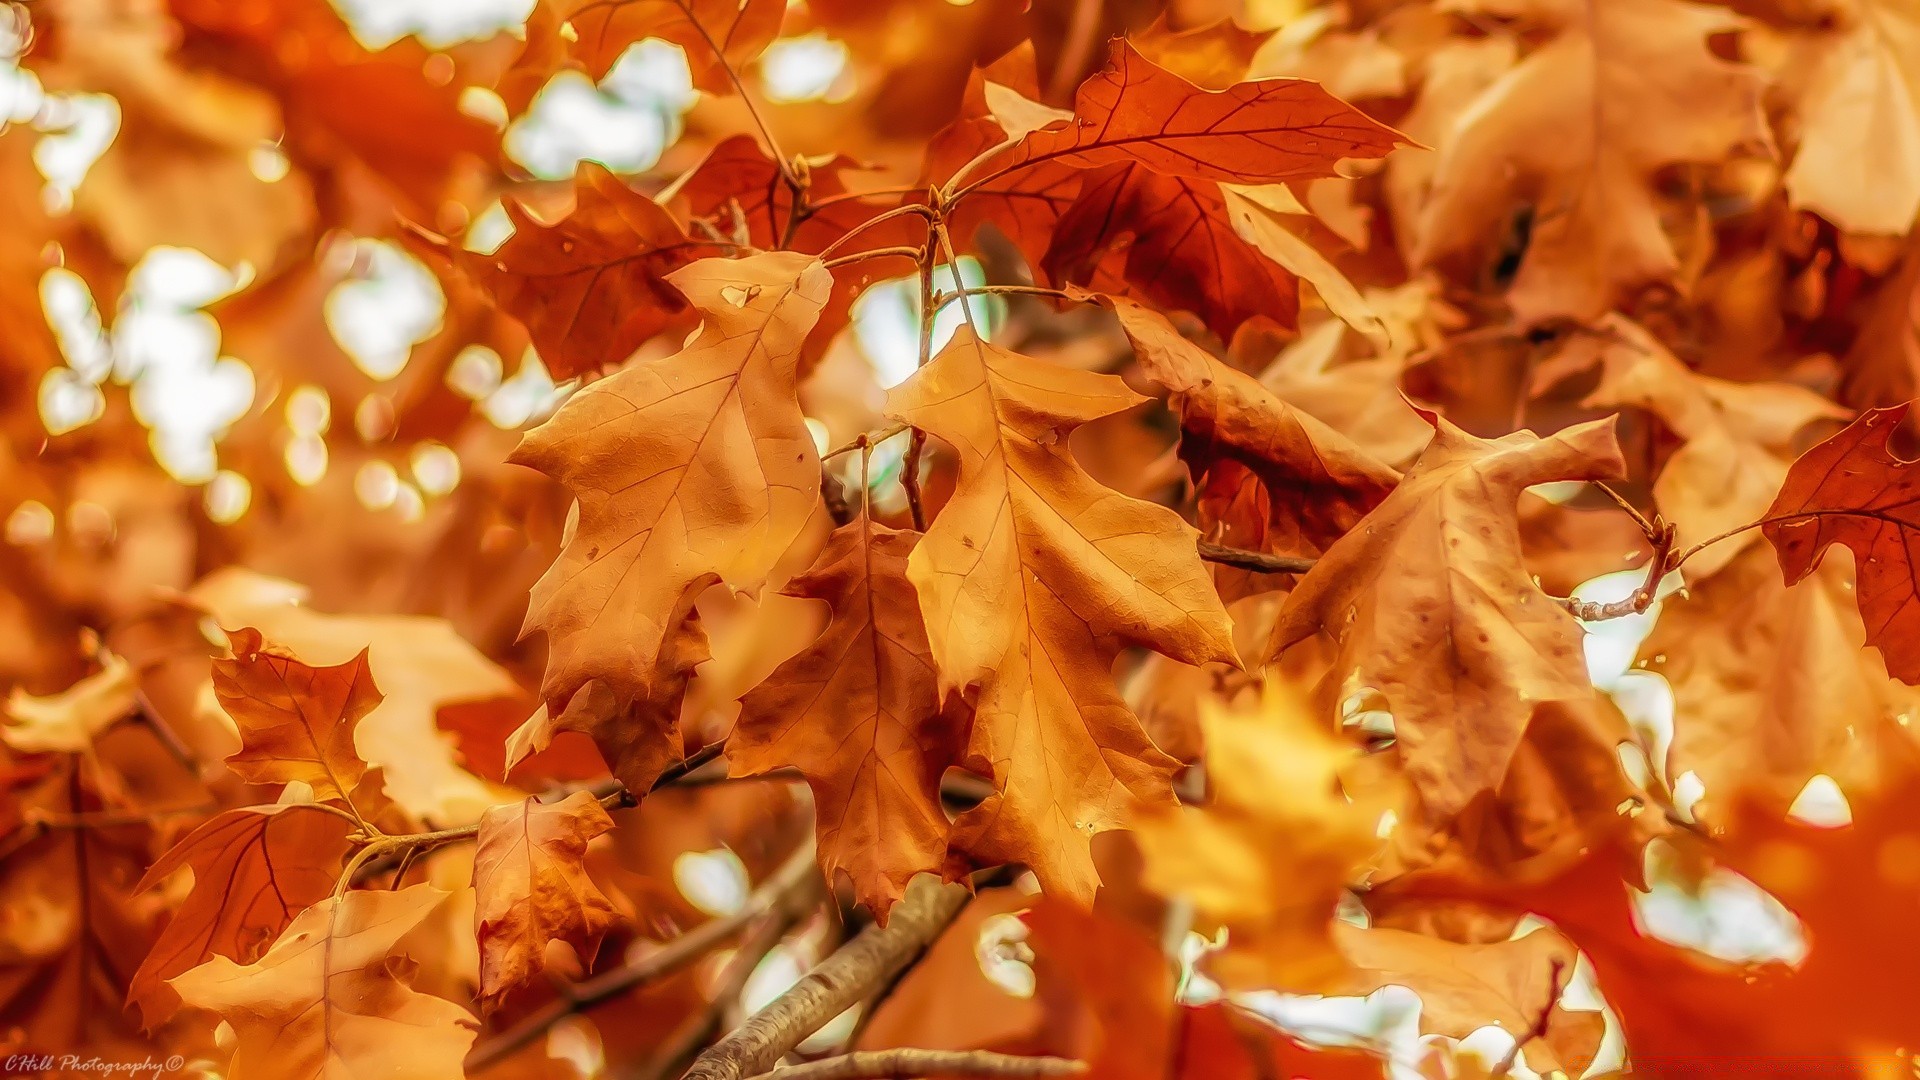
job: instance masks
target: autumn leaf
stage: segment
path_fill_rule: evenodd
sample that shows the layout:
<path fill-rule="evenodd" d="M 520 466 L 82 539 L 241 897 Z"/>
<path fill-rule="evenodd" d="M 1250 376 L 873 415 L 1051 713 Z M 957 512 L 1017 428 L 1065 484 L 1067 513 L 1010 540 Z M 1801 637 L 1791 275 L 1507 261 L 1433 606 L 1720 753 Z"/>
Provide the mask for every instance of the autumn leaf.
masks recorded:
<path fill-rule="evenodd" d="M 368 769 L 355 747 L 356 726 L 383 700 L 372 680 L 365 650 L 348 663 L 330 667 L 312 667 L 268 647 L 258 630 L 248 628 L 229 633 L 234 658 L 213 662 L 214 689 L 221 704 L 239 727 L 243 749 L 226 760 L 234 772 L 253 783 L 306 783 L 322 799 L 349 800 Z"/>
<path fill-rule="evenodd" d="M 1587 394 L 1582 404 L 1599 409 L 1642 408 L 1655 414 L 1683 443 L 1663 464 L 1652 488 L 1656 505 L 1675 525 L 1681 550 L 1761 518 L 1781 488 L 1799 431 L 1819 419 L 1845 419 L 1846 411 L 1805 388 L 1781 383 L 1736 383 L 1694 374 L 1641 327 L 1615 314 L 1598 321 L 1592 332 L 1576 334 L 1561 353 L 1535 371 L 1535 387 L 1543 387 L 1571 372 L 1599 367 L 1600 383 Z M 1690 582 L 1709 578 L 1742 551 L 1741 537 L 1698 552 L 1684 567 Z"/>
<path fill-rule="evenodd" d="M 268 639 L 313 662 L 365 653 L 368 672 L 380 690 L 350 744 L 369 765 L 379 767 L 380 791 L 421 821 L 464 823 L 499 800 L 490 786 L 455 763 L 453 740 L 436 725 L 439 709 L 450 704 L 518 698 L 524 694 L 510 676 L 463 637 L 443 618 L 409 615 L 349 615 L 318 611 L 306 604 L 307 590 L 294 584 L 236 568 L 226 568 L 201 580 L 185 596 L 189 609 L 206 612 L 218 625 L 258 627 Z"/>
<path fill-rule="evenodd" d="M 1920 692 L 1889 677 L 1880 658 L 1864 650 L 1865 633 L 1857 607 L 1853 568 L 1842 559 L 1826 560 L 1794 585 L 1783 583 L 1765 543 L 1740 552 L 1718 575 L 1663 601 L 1659 620 L 1640 651 L 1648 669 L 1666 678 L 1674 698 L 1673 738 L 1667 761 L 1668 776 L 1694 772 L 1708 793 L 1694 812 L 1700 819 L 1719 821 L 1722 811 L 1752 800 L 1784 811 L 1815 776 L 1826 776 L 1849 788 L 1867 782 L 1876 772 L 1874 730 L 1920 711 Z"/>
<path fill-rule="evenodd" d="M 1200 712 L 1207 746 L 1208 803 L 1203 807 L 1158 808 L 1135 825 L 1149 885 L 1164 895 L 1189 899 L 1199 917 L 1228 931 L 1226 951 L 1208 959 L 1211 968 L 1228 987 L 1281 989 L 1301 993 L 1329 992 L 1349 971 L 1332 933 L 1341 892 L 1378 849 L 1377 819 L 1391 804 L 1375 796 L 1371 807 L 1350 801 L 1341 788 L 1341 772 L 1359 753 L 1313 720 L 1310 707 L 1277 684 L 1269 683 L 1259 706 L 1234 710 L 1203 699 Z"/>
<path fill-rule="evenodd" d="M 929 233 L 923 222 L 904 218 L 865 229 L 867 221 L 898 204 L 898 198 L 860 197 L 852 180 L 863 168 L 842 154 L 806 161 L 807 202 L 801 206 L 778 166 L 751 136 L 738 136 L 721 142 L 676 187 L 690 214 L 724 237 L 743 229 L 747 242 L 764 250 L 788 250 L 818 255 L 858 230 L 860 248 L 870 250 L 919 244 Z M 854 302 L 868 285 L 888 274 L 911 272 L 911 261 L 899 257 L 864 259 L 833 269 L 834 292 L 809 336 L 803 359 L 803 372 L 817 362 L 848 322 Z"/>
<path fill-rule="evenodd" d="M 480 997 L 488 1011 L 510 990 L 530 980 L 545 966 L 544 953 L 550 942 L 561 941 L 572 947 L 584 965 L 590 965 L 601 939 L 618 918 L 612 906 L 587 873 L 582 860 L 589 842 L 615 825 L 591 792 L 579 791 L 556 803 L 543 803 L 531 797 L 518 804 L 492 808 L 481 818 L 472 881 L 478 898 L 475 927 L 480 949 Z"/>
<path fill-rule="evenodd" d="M 128 997 L 140 1007 L 146 1028 L 152 1029 L 173 1014 L 181 999 L 168 980 L 217 956 L 251 964 L 303 909 L 332 892 L 349 846 L 351 820 L 318 804 L 284 803 L 241 807 L 214 816 L 178 842 L 148 869 L 135 890 L 151 889 L 182 868 L 191 868 L 195 886 L 133 976 Z"/>
<path fill-rule="evenodd" d="M 1296 275 L 1237 235 L 1218 183 L 1159 175 L 1140 164 L 1122 163 L 1086 172 L 1075 202 L 1059 217 L 1041 266 L 1050 281 L 1087 284 L 1104 292 L 1135 296 L 1162 307 L 1191 311 L 1225 341 L 1250 319 L 1264 317 L 1283 327 L 1296 323 L 1299 301 Z"/>
<path fill-rule="evenodd" d="M 1165 395 L 1182 422 L 1181 451 L 1206 499 L 1220 500 L 1248 475 L 1260 487 L 1276 537 L 1265 548 L 1293 554 L 1317 553 L 1329 547 L 1385 499 L 1399 481 L 1399 474 L 1350 442 L 1345 436 L 1286 403 L 1249 376 L 1206 353 L 1153 310 L 1127 299 L 1091 296 L 1115 312 L 1149 383 Z M 1243 466 L 1247 473 L 1223 469 L 1224 477 L 1212 475 L 1221 461 Z"/>
<path fill-rule="evenodd" d="M 221 956 L 172 978 L 171 984 L 186 1004 L 216 1013 L 234 1029 L 235 1045 L 228 1074 L 238 1080 L 271 1077 L 299 1080 L 370 1074 L 415 1080 L 436 1080 L 463 1075 L 461 1062 L 475 1036 L 470 1016 L 462 1007 L 413 990 L 393 954 L 401 938 L 417 927 L 447 895 L 429 886 L 417 885 L 400 891 L 354 890 L 305 909 L 258 960 L 243 965 Z"/>
<path fill-rule="evenodd" d="M 1920 500 L 1920 471 L 1893 450 L 1889 441 L 1909 409 L 1905 405 L 1868 411 L 1841 432 L 1810 450 L 1793 463 L 1778 497 L 1766 514 L 1762 531 L 1775 548 L 1783 574 L 1790 585 L 1812 574 L 1831 544 L 1840 543 L 1852 550 L 1856 561 L 1858 605 L 1866 626 L 1866 641 L 1880 649 L 1890 673 L 1908 684 L 1920 683 L 1920 654 L 1908 646 L 1920 628 L 1920 592 L 1910 554 L 1913 537 L 1920 524 L 1913 505 Z"/>
<path fill-rule="evenodd" d="M 1126 40 L 1113 42 L 1108 67 L 1082 84 L 1075 97 L 1075 118 L 1028 133 L 1005 163 L 990 167 L 983 176 L 1054 159 L 1083 168 L 1139 163 L 1163 176 L 1247 184 L 1264 184 L 1334 175 L 1340 159 L 1383 157 L 1406 140 L 1307 80 L 1275 79 L 1241 82 L 1221 91 L 1206 91 L 1151 62 Z"/>
<path fill-rule="evenodd" d="M 864 514 L 833 532 L 812 568 L 786 585 L 786 594 L 828 602 L 833 618 L 822 635 L 743 699 L 741 716 L 727 742 L 731 773 L 738 776 L 759 775 L 789 766 L 800 769 L 814 792 L 820 863 L 829 874 L 845 869 L 860 900 L 881 917 L 902 897 L 913 875 L 942 870 L 951 828 L 940 798 L 941 774 L 960 759 L 968 731 L 963 708 L 942 707 L 933 661 L 907 564 L 919 535 L 885 528 Z"/>
<path fill-rule="evenodd" d="M 1057 161 L 1014 170 L 972 185 L 968 197 L 953 204 L 948 222 L 957 242 L 971 240 L 983 224 L 991 221 L 1022 253 L 1030 267 L 1042 266 L 1060 217 L 1073 205 L 1081 189 L 1083 171 Z M 1001 156 L 1007 144 L 1041 125 L 1072 116 L 1024 98 L 1018 92 L 988 81 L 977 70 L 968 82 L 960 116 L 933 137 L 927 147 L 921 178 L 930 187 L 942 186 L 985 157 Z"/>
<path fill-rule="evenodd" d="M 1085 903 L 1097 884 L 1088 844 L 1094 834 L 1123 825 L 1137 806 L 1170 802 L 1169 778 L 1178 764 L 1155 747 L 1112 686 L 1111 663 L 1120 643 L 1140 644 L 1189 663 L 1235 662 L 1228 620 L 1197 559 L 1195 531 L 1166 509 L 1129 499 L 1098 485 L 1073 460 L 1066 443 L 1076 426 L 1136 405 L 1139 398 L 1112 377 L 1059 369 L 984 342 L 963 329 L 933 362 L 888 394 L 887 414 L 937 435 L 961 457 L 958 488 L 908 559 L 908 576 L 918 593 L 944 697 L 972 690 L 975 718 L 966 763 L 993 778 L 996 793 L 955 822 L 953 845 L 981 863 L 1025 862 L 1048 889 Z"/>
<path fill-rule="evenodd" d="M 1829 5 L 1819 13 L 1826 19 L 1798 59 L 1808 71 L 1795 104 L 1801 126 L 1799 146 L 1782 180 L 1795 205 L 1813 210 L 1848 232 L 1893 235 L 1906 234 L 1920 211 L 1920 13 L 1899 0 L 1853 0 Z M 1878 180 L 1873 185 L 1858 184 L 1847 163 L 1866 166 Z"/>
<path fill-rule="evenodd" d="M 739 70 L 755 59 L 778 34 L 787 8 L 781 0 L 542 0 L 554 4 L 562 25 L 571 27 L 568 52 L 581 61 L 595 80 L 602 79 L 631 44 L 655 38 L 678 46 L 685 52 L 697 86 L 709 92 L 724 93 L 733 90 L 726 69 Z"/>
<path fill-rule="evenodd" d="M 1320 632 L 1339 648 L 1334 666 L 1322 683 L 1323 700 L 1338 702 L 1361 690 L 1384 696 L 1410 783 L 1428 812 L 1444 817 L 1463 809 L 1476 793 L 1499 785 L 1538 702 L 1586 698 L 1591 693 L 1577 623 L 1526 575 L 1519 557 L 1517 502 L 1525 487 L 1556 480 L 1618 478 L 1624 468 L 1610 419 L 1572 427 L 1542 439 L 1526 431 L 1487 441 L 1428 413 L 1435 438 L 1390 496 L 1324 555 L 1288 597 L 1270 638 L 1272 655 Z"/>
<path fill-rule="evenodd" d="M 1429 264 L 1484 250 L 1518 212 L 1529 222 L 1524 248 L 1506 298 L 1523 321 L 1598 318 L 1629 290 L 1669 281 L 1679 267 L 1652 184 L 1659 170 L 1679 164 L 1713 164 L 1733 155 L 1767 150 L 1771 143 L 1760 108 L 1761 74 L 1751 67 L 1719 59 L 1707 48 L 1707 37 L 1739 26 L 1724 9 L 1674 0 L 1627 0 L 1590 7 L 1572 7 L 1543 0 L 1475 0 L 1464 7 L 1478 13 L 1518 17 L 1554 35 L 1474 99 L 1443 143 L 1421 222 L 1416 258 Z"/>
<path fill-rule="evenodd" d="M 542 693 L 550 712 L 562 712 L 583 688 L 597 681 L 611 696 L 610 708 L 674 697 L 672 683 L 685 673 L 674 644 L 696 589 L 718 580 L 739 588 L 757 587 L 817 507 L 818 456 L 794 395 L 798 352 L 827 298 L 832 279 L 815 259 L 789 253 L 768 253 L 737 260 L 704 260 L 670 276 L 706 321 L 689 347 L 673 356 L 632 366 L 585 389 L 525 439 L 511 460 L 545 472 L 578 499 L 563 552 L 534 588 L 525 628 L 545 632 L 550 652 Z M 656 741 L 655 732 L 633 732 L 630 742 Z"/>
<path fill-rule="evenodd" d="M 1599 1011 L 1571 1011 L 1558 1001 L 1574 977 L 1576 946 L 1554 930 L 1542 928 L 1513 939 L 1482 943 L 1461 943 L 1390 927 L 1362 927 L 1340 924 L 1335 934 L 1355 971 L 1342 991 L 1360 996 L 1390 985 L 1405 986 L 1419 995 L 1421 1032 L 1460 1040 L 1491 1023 L 1519 1041 L 1529 1067 L 1578 1075 L 1592 1061 L 1604 1035 L 1605 1021 Z M 1577 1048 L 1579 1058 L 1565 1061 L 1558 1054 L 1566 1046 Z"/>
<path fill-rule="evenodd" d="M 667 211 L 601 167 L 588 162 L 574 179 L 575 206 L 569 215 L 551 224 L 536 220 L 525 207 L 508 198 L 502 204 L 516 231 L 491 255 L 460 251 L 454 256 L 503 309 L 525 324 L 548 369 L 559 379 L 586 373 L 623 361 L 649 339 L 689 317 L 687 301 L 667 279 L 671 272 L 715 251 L 717 243 L 692 239 Z"/>
<path fill-rule="evenodd" d="M 55 752 L 80 753 L 88 749 L 96 736 L 133 713 L 137 706 L 134 672 L 126 660 L 108 653 L 101 658 L 101 668 L 59 694 L 42 697 L 28 694 L 15 686 L 0 710 L 6 722 L 0 726 L 0 740 L 16 750 L 29 753 Z"/>

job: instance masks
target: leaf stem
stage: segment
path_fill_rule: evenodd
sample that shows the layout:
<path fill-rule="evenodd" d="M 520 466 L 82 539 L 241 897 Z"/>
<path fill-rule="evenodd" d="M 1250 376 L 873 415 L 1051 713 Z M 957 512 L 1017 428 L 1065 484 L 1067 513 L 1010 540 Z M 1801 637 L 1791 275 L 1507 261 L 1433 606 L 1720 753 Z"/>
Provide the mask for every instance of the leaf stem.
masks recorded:
<path fill-rule="evenodd" d="M 797 202 L 802 201 L 807 185 L 793 173 L 792 167 L 752 98 L 747 92 L 742 80 L 722 49 L 685 0 L 674 0 L 685 18 L 697 31 L 734 87 L 774 161 L 782 178 L 794 194 Z"/>
<path fill-rule="evenodd" d="M 919 204 L 903 204 L 866 220 L 848 231 L 821 250 L 817 257 L 824 261 L 828 259 L 832 252 L 855 236 L 868 229 L 883 222 L 905 216 L 919 216 L 931 222 L 936 215 L 936 211 L 929 207 Z"/>
<path fill-rule="evenodd" d="M 838 257 L 824 262 L 825 267 L 829 270 L 869 259 L 887 257 L 904 257 L 919 260 L 922 256 L 923 248 L 903 246 L 890 246 Z"/>

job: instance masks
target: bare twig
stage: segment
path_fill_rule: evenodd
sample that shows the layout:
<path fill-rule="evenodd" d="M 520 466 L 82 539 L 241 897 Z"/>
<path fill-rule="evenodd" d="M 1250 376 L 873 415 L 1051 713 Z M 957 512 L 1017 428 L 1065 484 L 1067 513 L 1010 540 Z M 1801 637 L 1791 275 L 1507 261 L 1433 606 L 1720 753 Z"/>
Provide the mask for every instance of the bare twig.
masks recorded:
<path fill-rule="evenodd" d="M 942 884 L 926 876 L 916 879 L 883 928 L 874 924 L 805 975 L 799 982 L 697 1058 L 684 1080 L 743 1080 L 766 1072 L 796 1045 L 914 960 L 960 912 L 972 894 L 964 884 Z"/>
<path fill-rule="evenodd" d="M 1647 526 L 1654 537 L 1652 554 L 1643 583 L 1628 597 L 1608 603 L 1597 603 L 1568 598 L 1555 598 L 1571 615 L 1584 621 L 1598 621 L 1645 613 L 1657 598 L 1659 585 L 1666 575 L 1677 564 L 1672 555 L 1677 530 L 1671 524 L 1657 518 Z"/>
<path fill-rule="evenodd" d="M 766 1080 L 891 1080 L 895 1078 L 948 1077 L 988 1078 L 1040 1078 L 1078 1076 L 1087 1071 L 1085 1062 L 1058 1057 L 1022 1056 L 985 1051 L 949 1051 L 903 1048 L 874 1051 L 860 1051 L 777 1069 L 766 1075 Z"/>
<path fill-rule="evenodd" d="M 524 1018 L 512 1027 L 478 1044 L 465 1062 L 469 1075 L 495 1065 L 538 1039 L 563 1019 L 679 971 L 769 913 L 791 908 L 792 898 L 809 890 L 818 878 L 812 844 L 804 844 L 756 890 L 738 912 L 706 922 L 666 943 L 660 950 L 573 985 L 566 995 Z"/>
<path fill-rule="evenodd" d="M 889 246 L 838 257 L 828 260 L 824 264 L 827 270 L 874 258 L 898 257 L 918 260 L 922 255 L 922 249 L 908 246 Z"/>
<path fill-rule="evenodd" d="M 1225 546 L 1200 540 L 1197 545 L 1200 557 L 1204 560 L 1258 573 L 1303 573 L 1311 569 L 1317 560 L 1310 557 L 1276 555 Z"/>

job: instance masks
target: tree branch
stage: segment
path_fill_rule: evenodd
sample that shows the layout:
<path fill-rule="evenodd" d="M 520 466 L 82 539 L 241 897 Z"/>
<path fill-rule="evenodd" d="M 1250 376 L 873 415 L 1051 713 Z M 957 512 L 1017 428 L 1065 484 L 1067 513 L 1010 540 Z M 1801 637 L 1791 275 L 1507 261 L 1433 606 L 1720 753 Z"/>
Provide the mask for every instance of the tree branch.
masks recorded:
<path fill-rule="evenodd" d="M 764 1080 L 892 1080 L 896 1078 L 947 1077 L 991 1078 L 1042 1078 L 1084 1075 L 1088 1066 L 1082 1061 L 1055 1057 L 1021 1056 L 985 1051 L 948 1051 L 901 1048 L 875 1051 L 859 1051 L 802 1064 L 778 1068 L 767 1074 Z"/>
<path fill-rule="evenodd" d="M 578 983 L 563 997 L 524 1018 L 519 1023 L 477 1045 L 464 1063 L 469 1075 L 487 1069 L 526 1047 L 568 1016 L 585 1011 L 640 986 L 665 978 L 710 952 L 759 918 L 788 907 L 791 897 L 805 892 L 818 876 L 813 845 L 804 843 L 776 872 L 762 883 L 738 912 L 707 921 L 668 942 L 658 951 Z"/>
<path fill-rule="evenodd" d="M 872 925 L 804 976 L 797 984 L 697 1058 L 683 1080 L 742 1080 L 767 1072 L 788 1051 L 915 959 L 959 913 L 972 894 L 964 884 L 941 884 L 928 876 L 914 880 L 904 900 L 894 908 L 886 926 Z"/>

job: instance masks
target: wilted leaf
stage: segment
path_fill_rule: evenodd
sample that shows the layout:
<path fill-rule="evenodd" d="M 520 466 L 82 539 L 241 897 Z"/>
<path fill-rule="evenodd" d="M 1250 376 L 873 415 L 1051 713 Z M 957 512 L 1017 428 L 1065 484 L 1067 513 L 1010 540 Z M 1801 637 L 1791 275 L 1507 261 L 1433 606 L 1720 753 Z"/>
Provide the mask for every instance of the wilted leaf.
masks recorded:
<path fill-rule="evenodd" d="M 833 618 L 819 638 L 743 699 L 741 715 L 727 744 L 734 775 L 756 775 L 792 765 L 807 777 L 815 796 L 820 864 L 830 874 L 845 869 L 862 901 L 881 916 L 901 897 L 914 874 L 942 870 L 950 826 L 939 795 L 942 773 L 960 758 L 967 734 L 964 708 L 942 708 L 933 662 L 907 566 L 918 535 L 880 527 L 864 514 L 834 532 L 811 570 L 787 583 L 786 593 L 828 602 Z"/>
<path fill-rule="evenodd" d="M 145 1026 L 152 1029 L 175 1012 L 181 999 L 168 980 L 219 955 L 246 964 L 257 959 L 303 909 L 327 896 L 334 889 L 348 845 L 351 820 L 311 805 L 286 803 L 231 809 L 213 817 L 177 843 L 150 867 L 136 888 L 146 891 L 183 867 L 191 869 L 195 886 L 133 976 L 129 997 L 141 1009 Z"/>
<path fill-rule="evenodd" d="M 1321 558 L 1289 596 L 1272 633 L 1272 655 L 1321 632 L 1340 648 L 1336 663 L 1322 684 L 1323 699 L 1335 704 L 1366 690 L 1384 696 L 1407 775 L 1425 809 L 1444 818 L 1461 809 L 1478 792 L 1500 784 L 1537 702 L 1584 698 L 1591 693 L 1576 621 L 1527 578 L 1519 558 L 1517 502 L 1525 487 L 1554 480 L 1616 478 L 1624 469 L 1610 420 L 1581 425 L 1543 439 L 1525 431 L 1493 440 L 1479 439 L 1428 413 L 1436 431 L 1432 442 L 1392 494 Z"/>
<path fill-rule="evenodd" d="M 610 699 L 594 709 L 600 716 L 622 711 L 635 702 L 674 700 L 688 665 L 676 662 L 687 647 L 674 644 L 696 591 L 718 580 L 742 589 L 758 586 L 816 508 L 820 466 L 795 396 L 798 352 L 827 298 L 832 279 L 816 259 L 789 253 L 767 253 L 739 260 L 704 260 L 671 277 L 706 320 L 690 347 L 673 356 L 637 365 L 588 387 L 526 438 L 511 460 L 541 470 L 578 499 L 562 554 L 534 589 L 526 626 L 546 633 L 550 652 L 542 693 L 550 712 L 567 710 L 582 688 L 598 682 Z M 656 742 L 663 733 L 635 730 L 628 742 Z"/>
<path fill-rule="evenodd" d="M 1623 0 L 1587 8 L 1546 0 L 1475 0 L 1462 6 L 1480 13 L 1517 16 L 1552 32 L 1553 36 L 1492 85 L 1462 114 L 1441 152 L 1422 221 L 1417 256 L 1422 262 L 1446 261 L 1467 252 L 1484 252 L 1518 214 L 1526 220 L 1523 250 L 1507 298 L 1521 320 L 1597 318 L 1628 290 L 1671 280 L 1678 265 L 1652 185 L 1656 171 L 1675 164 L 1712 164 L 1739 152 L 1764 149 L 1771 144 L 1760 108 L 1761 74 L 1753 68 L 1719 59 L 1707 48 L 1706 37 L 1738 26 L 1724 9 L 1673 0 Z"/>
<path fill-rule="evenodd" d="M 1837 542 L 1855 552 L 1859 608 L 1866 625 L 1866 641 L 1882 651 L 1889 673 L 1907 683 L 1920 683 L 1920 653 L 1911 644 L 1920 638 L 1920 582 L 1912 554 L 1916 532 L 1920 532 L 1920 468 L 1899 456 L 1888 443 L 1909 409 L 1907 405 L 1868 411 L 1843 431 L 1813 448 L 1793 463 L 1778 497 L 1765 516 L 1764 534 L 1774 546 L 1788 584 L 1801 581 L 1814 571 L 1826 549 Z"/>
<path fill-rule="evenodd" d="M 545 965 L 544 954 L 549 943 L 559 941 L 571 946 L 584 964 L 590 964 L 604 934 L 617 919 L 613 908 L 587 873 L 582 861 L 589 841 L 613 828 L 613 822 L 591 792 L 580 791 L 550 805 L 530 797 L 519 804 L 492 808 L 481 818 L 473 874 L 477 903 L 475 930 L 480 947 L 480 994 L 484 1006 L 495 1006 L 505 993 L 534 977 Z"/>
<path fill-rule="evenodd" d="M 420 884 L 401 891 L 354 890 L 306 908 L 257 961 L 244 965 L 219 956 L 170 980 L 186 1004 L 216 1013 L 232 1027 L 236 1042 L 228 1074 L 236 1080 L 271 1077 L 287 1080 L 330 1080 L 335 1077 L 374 1074 L 402 1080 L 442 1080 L 463 1075 L 461 1063 L 475 1035 L 470 1017 L 463 1008 L 411 989 L 404 964 L 392 955 L 399 940 L 419 925 L 447 894 Z"/>
<path fill-rule="evenodd" d="M 1098 884 L 1088 846 L 1093 834 L 1123 825 L 1137 806 L 1171 801 L 1170 777 L 1178 764 L 1154 746 L 1112 686 L 1112 660 L 1120 643 L 1144 645 L 1190 663 L 1234 661 L 1229 622 L 1197 558 L 1195 531 L 1170 512 L 1099 487 L 1073 460 L 1066 441 L 1082 423 L 1129 408 L 1140 400 L 1115 378 L 1056 368 L 982 342 L 964 329 L 932 363 L 889 394 L 887 414 L 925 428 L 951 445 L 961 458 L 959 486 L 908 560 L 908 576 L 918 591 L 943 695 L 974 691 L 975 717 L 966 765 L 992 777 L 996 793 L 955 822 L 954 846 L 982 863 L 1025 862 L 1049 890 L 1085 903 Z"/>
<path fill-rule="evenodd" d="M 323 799 L 349 800 L 368 768 L 355 747 L 355 728 L 383 699 L 372 681 L 365 650 L 345 665 L 314 668 L 266 645 L 259 631 L 247 627 L 230 634 L 233 659 L 214 661 L 214 688 L 221 705 L 239 726 L 243 749 L 226 759 L 230 769 L 254 783 L 306 783 Z"/>

